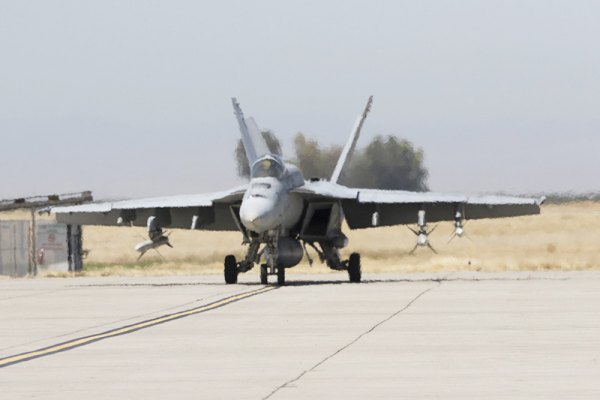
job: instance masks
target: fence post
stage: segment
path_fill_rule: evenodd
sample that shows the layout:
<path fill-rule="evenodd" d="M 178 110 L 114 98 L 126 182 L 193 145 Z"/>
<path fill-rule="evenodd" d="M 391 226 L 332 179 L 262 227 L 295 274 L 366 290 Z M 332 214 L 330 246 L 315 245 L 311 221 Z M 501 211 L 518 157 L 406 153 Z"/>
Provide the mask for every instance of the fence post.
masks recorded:
<path fill-rule="evenodd" d="M 82 233 L 81 225 L 74 225 L 68 224 L 67 227 L 68 260 L 68 268 L 70 272 L 81 271 L 83 267 Z"/>
<path fill-rule="evenodd" d="M 30 241 L 31 245 L 30 250 L 30 269 L 29 273 L 34 276 L 37 276 L 38 272 L 38 269 L 36 257 L 36 222 L 35 209 L 30 209 L 31 214 L 30 235 Z"/>

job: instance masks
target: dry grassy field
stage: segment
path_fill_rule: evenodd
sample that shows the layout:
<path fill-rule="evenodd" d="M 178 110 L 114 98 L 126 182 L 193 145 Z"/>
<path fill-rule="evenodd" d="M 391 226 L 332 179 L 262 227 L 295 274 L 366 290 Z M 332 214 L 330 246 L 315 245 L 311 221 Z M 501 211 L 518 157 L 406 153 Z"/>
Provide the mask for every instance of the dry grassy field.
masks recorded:
<path fill-rule="evenodd" d="M 418 249 L 415 255 L 408 254 L 415 242 L 415 236 L 404 226 L 353 231 L 346 230 L 350 243 L 344 254 L 357 250 L 362 254 L 363 272 L 415 272 L 471 270 L 483 271 L 560 269 L 567 270 L 600 268 L 600 203 L 585 202 L 543 206 L 541 215 L 537 216 L 492 220 L 470 221 L 465 228 L 470 238 L 457 238 L 448 244 L 452 229 L 452 222 L 442 223 L 430 237 L 432 244 L 440 253 L 436 255 L 427 249 Z M 220 233 L 174 230 L 170 238 L 175 248 L 160 248 L 164 261 L 154 252 L 148 253 L 140 262 L 136 262 L 137 255 L 132 248 L 146 236 L 143 228 L 89 227 L 84 228 L 84 248 L 90 250 L 83 275 L 162 275 L 222 273 L 222 261 L 225 255 L 232 253 L 240 257 L 244 254 L 245 247 L 241 245 L 241 236 L 237 233 Z M 311 268 L 305 261 L 289 272 L 329 272 L 328 268 L 317 261 Z M 249 273 L 258 274 L 257 267 Z"/>

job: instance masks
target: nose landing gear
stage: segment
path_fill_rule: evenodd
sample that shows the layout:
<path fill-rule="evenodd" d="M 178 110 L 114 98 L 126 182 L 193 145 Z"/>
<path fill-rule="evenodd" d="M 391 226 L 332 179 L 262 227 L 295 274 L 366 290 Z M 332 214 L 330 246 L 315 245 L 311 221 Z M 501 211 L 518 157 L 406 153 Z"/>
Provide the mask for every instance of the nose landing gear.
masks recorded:
<path fill-rule="evenodd" d="M 260 278 L 261 284 L 268 284 L 268 275 L 277 275 L 277 284 L 281 286 L 285 284 L 285 264 L 282 265 L 278 252 L 280 239 L 278 235 L 274 235 L 267 242 L 262 250 L 260 249 L 261 243 L 265 242 L 265 238 L 253 237 L 249 242 L 249 248 L 246 256 L 244 260 L 237 262 L 234 255 L 229 255 L 225 257 L 224 264 L 224 275 L 226 284 L 233 284 L 237 283 L 238 274 L 246 272 L 252 269 L 254 265 L 259 263 L 263 254 L 267 262 L 260 265 Z M 283 260 L 283 263 L 289 262 L 289 255 L 288 258 Z"/>
<path fill-rule="evenodd" d="M 277 285 L 281 286 L 285 285 L 285 267 L 279 267 L 275 268 L 275 271 L 271 272 L 270 270 L 271 268 L 266 264 L 262 264 L 261 267 L 260 278 L 261 284 L 268 284 L 268 275 L 277 275 Z"/>

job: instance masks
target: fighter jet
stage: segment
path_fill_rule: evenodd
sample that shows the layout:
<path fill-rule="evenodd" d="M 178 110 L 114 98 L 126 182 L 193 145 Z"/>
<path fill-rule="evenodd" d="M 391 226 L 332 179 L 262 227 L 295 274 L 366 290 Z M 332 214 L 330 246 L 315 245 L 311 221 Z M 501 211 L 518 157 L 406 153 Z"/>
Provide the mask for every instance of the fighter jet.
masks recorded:
<path fill-rule="evenodd" d="M 345 172 L 372 103 L 372 96 L 356 122 L 346 145 L 329 180 L 307 179 L 296 166 L 285 162 L 281 157 L 270 152 L 254 119 L 245 117 L 237 100 L 233 97 L 232 102 L 251 172 L 250 183 L 223 192 L 98 203 L 53 209 L 58 221 L 69 224 L 94 225 L 122 225 L 147 226 L 150 240 L 143 249 L 155 248 L 169 242 L 161 228 L 218 231 L 239 231 L 247 248 L 246 255 L 241 261 L 231 254 L 224 258 L 224 277 L 227 284 L 237 284 L 238 276 L 259 265 L 261 283 L 267 284 L 269 276 L 276 275 L 278 285 L 285 285 L 285 270 L 299 264 L 304 256 L 312 263 L 306 247 L 312 248 L 329 268 L 338 271 L 347 271 L 350 282 L 361 282 L 361 261 L 359 253 L 353 253 L 344 260 L 339 252 L 349 244 L 342 228 L 345 220 L 349 229 L 361 229 L 429 222 L 455 221 L 459 214 L 461 224 L 464 219 L 495 218 L 539 214 L 542 199 L 500 196 L 473 196 L 392 190 L 359 189 L 343 186 L 339 182 Z M 427 232 L 424 228 L 418 235 L 420 242 L 427 244 Z"/>

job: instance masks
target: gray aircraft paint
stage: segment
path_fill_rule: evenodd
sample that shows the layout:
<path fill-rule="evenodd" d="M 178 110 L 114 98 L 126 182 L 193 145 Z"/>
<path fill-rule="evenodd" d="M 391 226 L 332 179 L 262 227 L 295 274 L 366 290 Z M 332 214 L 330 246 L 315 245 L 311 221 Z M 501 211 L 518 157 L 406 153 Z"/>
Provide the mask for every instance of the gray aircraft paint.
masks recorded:
<path fill-rule="evenodd" d="M 278 155 L 270 154 L 258 127 L 252 118 L 245 118 L 236 98 L 232 102 L 251 170 L 251 178 L 248 185 L 213 194 L 178 196 L 94 204 L 54 209 L 58 220 L 67 223 L 110 225 L 127 224 L 139 226 L 146 221 L 149 227 L 152 220 L 157 227 L 150 239 L 158 246 L 169 243 L 161 228 L 186 228 L 212 230 L 240 230 L 249 246 L 246 258 L 238 263 L 233 257 L 225 260 L 225 278 L 228 283 L 236 283 L 238 272 L 246 272 L 264 257 L 272 275 L 277 269 L 278 281 L 283 279 L 279 272 L 298 263 L 304 252 L 300 242 L 311 245 L 331 269 L 348 271 L 352 282 L 360 281 L 360 260 L 358 255 L 347 260 L 342 260 L 338 251 L 349 243 L 342 231 L 342 223 L 345 219 L 350 229 L 357 229 L 418 223 L 417 246 L 427 246 L 435 251 L 426 238 L 435 227 L 428 231 L 426 222 L 453 221 L 458 230 L 464 219 L 495 218 L 535 214 L 540 212 L 541 199 L 500 196 L 467 196 L 458 194 L 426 193 L 392 190 L 354 189 L 336 183 L 349 159 L 371 104 L 371 98 L 359 118 L 337 165 L 331 181 L 305 181 L 301 171 L 295 166 L 285 163 Z M 261 266 L 261 280 L 266 281 L 266 273 Z M 140 248 L 152 248 L 146 241 Z M 231 268 L 237 268 L 232 275 Z"/>

